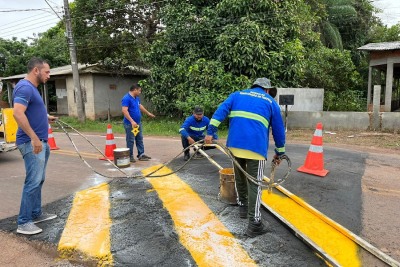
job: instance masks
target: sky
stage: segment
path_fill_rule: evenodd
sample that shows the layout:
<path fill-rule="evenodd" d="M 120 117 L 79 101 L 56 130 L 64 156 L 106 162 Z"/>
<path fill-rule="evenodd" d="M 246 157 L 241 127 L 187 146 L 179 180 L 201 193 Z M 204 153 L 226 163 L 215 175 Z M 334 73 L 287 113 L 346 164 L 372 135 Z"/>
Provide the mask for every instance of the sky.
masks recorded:
<path fill-rule="evenodd" d="M 28 39 L 38 33 L 43 32 L 56 25 L 60 20 L 45 1 L 47 1 L 59 15 L 61 18 L 63 15 L 63 0 L 0 0 L 0 38 L 7 39 L 12 39 L 12 37 L 16 37 L 20 40 L 22 38 Z M 376 15 L 381 19 L 383 23 L 389 26 L 392 26 L 400 22 L 400 0 L 372 0 L 372 4 L 378 8 L 382 9 L 382 13 Z"/>

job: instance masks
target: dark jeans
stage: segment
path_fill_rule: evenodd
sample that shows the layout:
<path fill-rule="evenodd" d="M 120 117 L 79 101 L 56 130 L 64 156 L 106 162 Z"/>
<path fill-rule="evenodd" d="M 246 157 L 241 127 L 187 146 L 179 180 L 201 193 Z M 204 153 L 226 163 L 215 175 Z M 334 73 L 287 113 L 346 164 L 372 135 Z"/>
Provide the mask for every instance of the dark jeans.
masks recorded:
<path fill-rule="evenodd" d="M 261 221 L 261 214 L 260 210 L 261 200 L 262 188 L 252 182 L 248 180 L 242 171 L 240 171 L 238 167 L 234 166 L 235 179 L 239 205 L 243 205 L 248 206 L 248 216 L 250 220 L 257 222 Z M 262 181 L 264 173 L 265 165 L 267 161 L 265 160 L 258 160 L 239 158 L 235 157 L 236 160 L 244 170 L 259 181 Z"/>
<path fill-rule="evenodd" d="M 133 158 L 133 149 L 135 141 L 136 141 L 136 146 L 138 153 L 137 157 L 139 158 L 143 153 L 144 155 L 144 147 L 142 129 L 142 124 L 139 124 L 139 133 L 135 136 L 132 132 L 133 129 L 131 124 L 124 124 L 124 126 L 126 134 L 126 144 L 128 149 L 129 147 L 130 151 L 130 157 Z"/>

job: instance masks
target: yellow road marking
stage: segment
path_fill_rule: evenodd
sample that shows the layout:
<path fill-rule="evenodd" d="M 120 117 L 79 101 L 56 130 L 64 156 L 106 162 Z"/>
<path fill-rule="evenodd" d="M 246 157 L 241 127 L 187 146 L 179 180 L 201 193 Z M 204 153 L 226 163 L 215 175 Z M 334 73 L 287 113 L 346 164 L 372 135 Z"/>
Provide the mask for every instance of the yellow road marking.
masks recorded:
<path fill-rule="evenodd" d="M 75 252 L 83 253 L 92 259 L 98 260 L 101 265 L 107 266 L 112 265 L 113 260 L 111 252 L 110 234 L 111 220 L 109 216 L 110 203 L 109 202 L 109 185 L 104 183 L 97 186 L 76 193 L 70 213 L 65 227 L 58 246 L 61 257 L 68 258 Z"/>
<path fill-rule="evenodd" d="M 156 191 L 172 218 L 181 243 L 190 253 L 198 266 L 256 266 L 256 264 L 238 242 L 235 238 L 203 201 L 189 186 L 177 176 L 173 174 L 159 178 L 148 178 L 148 180 Z M 172 171 L 166 167 L 154 173 L 160 175 L 169 173 Z M 159 168 L 159 166 L 155 166 L 142 171 L 145 175 Z"/>
<path fill-rule="evenodd" d="M 357 252 L 358 247 L 356 243 L 345 235 L 340 232 L 311 212 L 298 204 L 290 198 L 282 196 L 274 192 L 270 193 L 266 190 L 264 190 L 262 196 L 262 201 L 273 209 L 304 234 L 338 262 L 342 266 L 349 266 L 356 267 L 361 265 Z"/>
<path fill-rule="evenodd" d="M 78 155 L 76 151 L 62 150 L 54 150 L 50 152 L 53 153 L 63 155 L 75 156 L 78 157 Z M 84 152 L 80 152 L 81 155 L 85 158 L 90 158 L 99 159 L 101 156 L 101 154 L 92 153 Z"/>

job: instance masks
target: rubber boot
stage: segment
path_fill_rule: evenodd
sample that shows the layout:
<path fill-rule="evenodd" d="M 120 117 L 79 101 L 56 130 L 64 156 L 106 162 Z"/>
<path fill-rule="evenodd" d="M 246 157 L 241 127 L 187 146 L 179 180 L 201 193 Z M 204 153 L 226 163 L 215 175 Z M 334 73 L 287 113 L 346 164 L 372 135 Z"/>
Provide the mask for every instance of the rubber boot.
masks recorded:
<path fill-rule="evenodd" d="M 186 150 L 184 153 L 184 161 L 188 161 L 190 158 L 190 154 L 189 150 Z"/>
<path fill-rule="evenodd" d="M 256 222 L 252 220 L 250 220 L 246 231 L 246 235 L 250 237 L 253 237 L 264 234 L 269 231 L 268 230 L 267 226 L 264 225 L 262 221 L 258 222 Z"/>

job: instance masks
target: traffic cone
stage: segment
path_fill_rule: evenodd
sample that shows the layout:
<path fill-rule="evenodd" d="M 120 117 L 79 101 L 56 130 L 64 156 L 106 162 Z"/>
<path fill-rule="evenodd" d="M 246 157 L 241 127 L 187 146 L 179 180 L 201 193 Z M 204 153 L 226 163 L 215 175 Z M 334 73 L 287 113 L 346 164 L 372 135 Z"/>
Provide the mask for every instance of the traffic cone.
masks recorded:
<path fill-rule="evenodd" d="M 105 150 L 105 154 L 104 152 L 105 157 L 100 158 L 100 160 L 105 160 L 109 159 L 110 160 L 114 160 L 114 151 L 112 150 L 116 149 L 116 142 L 115 144 L 114 136 L 112 132 L 112 128 L 111 124 L 108 124 L 107 128 L 106 143 Z"/>
<path fill-rule="evenodd" d="M 52 125 L 48 124 L 48 143 L 50 147 L 50 150 L 57 150 L 60 148 L 58 147 L 57 147 L 51 126 Z"/>
<path fill-rule="evenodd" d="M 304 165 L 298 168 L 297 171 L 311 174 L 323 177 L 326 176 L 329 171 L 324 169 L 323 149 L 322 142 L 322 130 L 323 126 L 322 123 L 317 123 L 316 129 L 306 158 Z"/>

